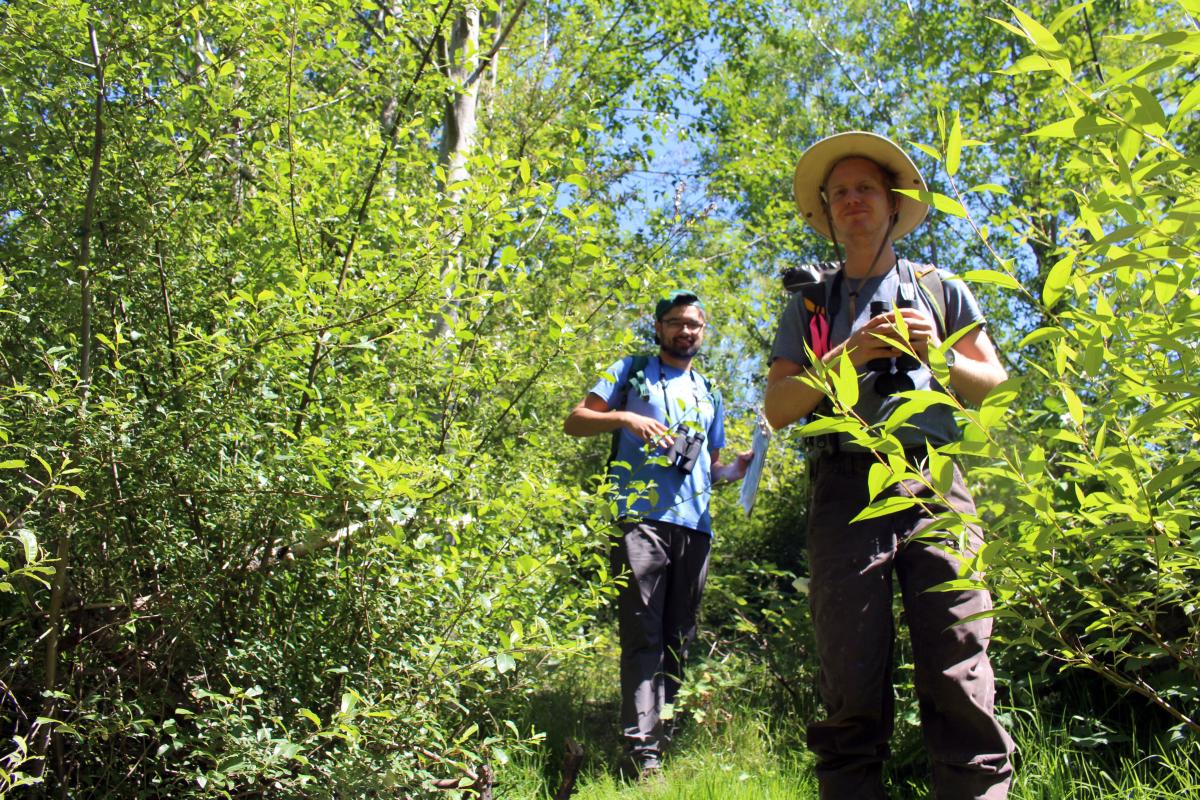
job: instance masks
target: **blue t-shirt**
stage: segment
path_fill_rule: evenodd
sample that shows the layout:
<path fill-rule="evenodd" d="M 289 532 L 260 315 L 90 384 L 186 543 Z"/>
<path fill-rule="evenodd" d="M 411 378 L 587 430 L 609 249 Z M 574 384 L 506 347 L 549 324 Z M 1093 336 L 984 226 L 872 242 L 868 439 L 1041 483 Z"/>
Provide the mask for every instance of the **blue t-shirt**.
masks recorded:
<path fill-rule="evenodd" d="M 662 448 L 645 444 L 623 428 L 618 431 L 618 446 L 612 469 L 612 478 L 617 490 L 617 518 L 654 520 L 667 522 L 712 535 L 709 505 L 712 482 L 710 451 L 724 448 L 723 404 L 720 398 L 709 393 L 702 378 L 694 371 L 685 372 L 665 364 L 657 357 L 651 357 L 644 368 L 646 397 L 630 382 L 633 357 L 628 356 L 613 364 L 590 391 L 614 409 L 619 402 L 617 387 L 627 386 L 627 399 L 624 410 L 654 418 L 672 428 L 682 423 L 688 430 L 702 432 L 705 436 L 700 455 L 692 471 L 686 474 L 674 465 L 648 463 L 648 459 L 664 455 Z"/>
<path fill-rule="evenodd" d="M 843 279 L 836 282 L 840 286 L 839 311 L 831 321 L 829 344 L 833 347 L 849 338 L 852 329 L 865 325 L 871 317 L 871 301 L 882 302 L 885 311 L 891 311 L 897 299 L 906 293 L 901 286 L 912 278 L 912 298 L 923 311 L 934 317 L 934 312 L 924 292 L 915 288 L 915 273 L 911 272 L 902 280 L 900 270 L 917 270 L 911 262 L 900 260 L 897 267 L 882 275 L 867 279 L 859 288 L 856 320 L 850 320 L 850 303 L 848 281 Z M 939 404 L 912 416 L 895 434 L 905 447 L 922 446 L 928 441 L 938 447 L 961 437 L 952 409 Z M 809 321 L 801 293 L 797 292 L 792 297 L 780 320 L 770 358 L 784 357 L 803 367 L 810 366 L 804 344 Z M 970 325 L 985 325 L 984 317 L 969 287 L 950 272 L 939 270 L 946 301 L 945 325 L 947 337 Z M 871 425 L 885 420 L 905 401 L 895 396 L 882 396 L 873 389 L 879 373 L 862 366 L 859 373 L 860 393 L 854 412 Z M 915 388 L 945 391 L 936 381 L 927 366 L 909 372 Z M 839 434 L 843 449 L 858 451 L 863 449 L 850 441 L 849 434 Z"/>

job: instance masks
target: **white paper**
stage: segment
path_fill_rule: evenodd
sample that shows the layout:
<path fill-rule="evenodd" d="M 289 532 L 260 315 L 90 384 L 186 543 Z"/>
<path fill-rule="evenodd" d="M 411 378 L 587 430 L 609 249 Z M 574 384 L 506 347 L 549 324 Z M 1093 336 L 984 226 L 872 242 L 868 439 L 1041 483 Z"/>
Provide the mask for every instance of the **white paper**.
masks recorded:
<path fill-rule="evenodd" d="M 764 418 L 760 416 L 756 428 L 752 446 L 754 454 L 748 468 L 742 483 L 740 497 L 741 504 L 748 516 L 750 516 L 755 502 L 771 436 L 771 428 Z"/>

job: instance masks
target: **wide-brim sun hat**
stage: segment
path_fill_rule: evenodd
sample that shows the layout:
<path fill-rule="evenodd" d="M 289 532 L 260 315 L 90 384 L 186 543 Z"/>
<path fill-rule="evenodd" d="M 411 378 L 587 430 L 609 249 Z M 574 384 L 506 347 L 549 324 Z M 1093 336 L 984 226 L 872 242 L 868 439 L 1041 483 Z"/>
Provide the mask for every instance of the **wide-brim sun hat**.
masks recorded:
<path fill-rule="evenodd" d="M 825 238 L 832 239 L 829 220 L 822 199 L 823 185 L 833 167 L 841 160 L 852 157 L 868 158 L 897 174 L 897 189 L 926 190 L 925 182 L 915 164 L 899 146 L 884 136 L 864 131 L 847 131 L 824 138 L 810 146 L 802 155 L 795 170 L 793 182 L 794 198 L 803 219 Z M 891 237 L 894 242 L 914 230 L 925 218 L 928 212 L 928 204 L 907 196 L 898 194 L 898 215 Z"/>

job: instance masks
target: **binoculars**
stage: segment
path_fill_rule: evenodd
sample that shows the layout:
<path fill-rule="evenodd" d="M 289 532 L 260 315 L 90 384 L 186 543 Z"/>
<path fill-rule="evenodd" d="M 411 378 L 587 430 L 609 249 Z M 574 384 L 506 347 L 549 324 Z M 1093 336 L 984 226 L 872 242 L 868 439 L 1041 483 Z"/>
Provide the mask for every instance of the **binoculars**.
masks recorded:
<path fill-rule="evenodd" d="M 705 434 L 700 431 L 690 431 L 680 422 L 673 430 L 675 436 L 672 444 L 665 454 L 669 464 L 674 466 L 685 474 L 691 474 L 700 456 L 705 438 Z"/>
<path fill-rule="evenodd" d="M 902 391 L 909 391 L 915 389 L 915 384 L 909 372 L 919 368 L 922 362 L 907 353 L 895 358 L 880 358 L 869 361 L 866 365 L 867 369 L 879 373 L 873 385 L 874 391 L 881 396 L 886 397 Z M 870 313 L 872 317 L 885 313 L 884 303 L 880 301 L 872 301 L 870 305 Z M 912 301 L 903 298 L 896 301 L 897 309 L 914 307 Z"/>

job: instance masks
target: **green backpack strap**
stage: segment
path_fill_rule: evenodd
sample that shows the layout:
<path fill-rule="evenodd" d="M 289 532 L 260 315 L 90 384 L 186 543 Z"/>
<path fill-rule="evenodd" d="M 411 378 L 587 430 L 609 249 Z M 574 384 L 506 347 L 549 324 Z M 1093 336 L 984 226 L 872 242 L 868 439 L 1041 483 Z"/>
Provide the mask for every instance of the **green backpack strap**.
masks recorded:
<path fill-rule="evenodd" d="M 642 354 L 633 356 L 626 379 L 617 388 L 613 410 L 624 410 L 628 404 L 629 391 L 631 387 L 644 397 L 649 397 L 649 389 L 645 369 L 649 362 L 649 356 Z M 616 459 L 621 431 L 619 427 L 612 432 L 610 451 L 606 467 L 606 471 L 610 473 L 612 464 Z"/>

